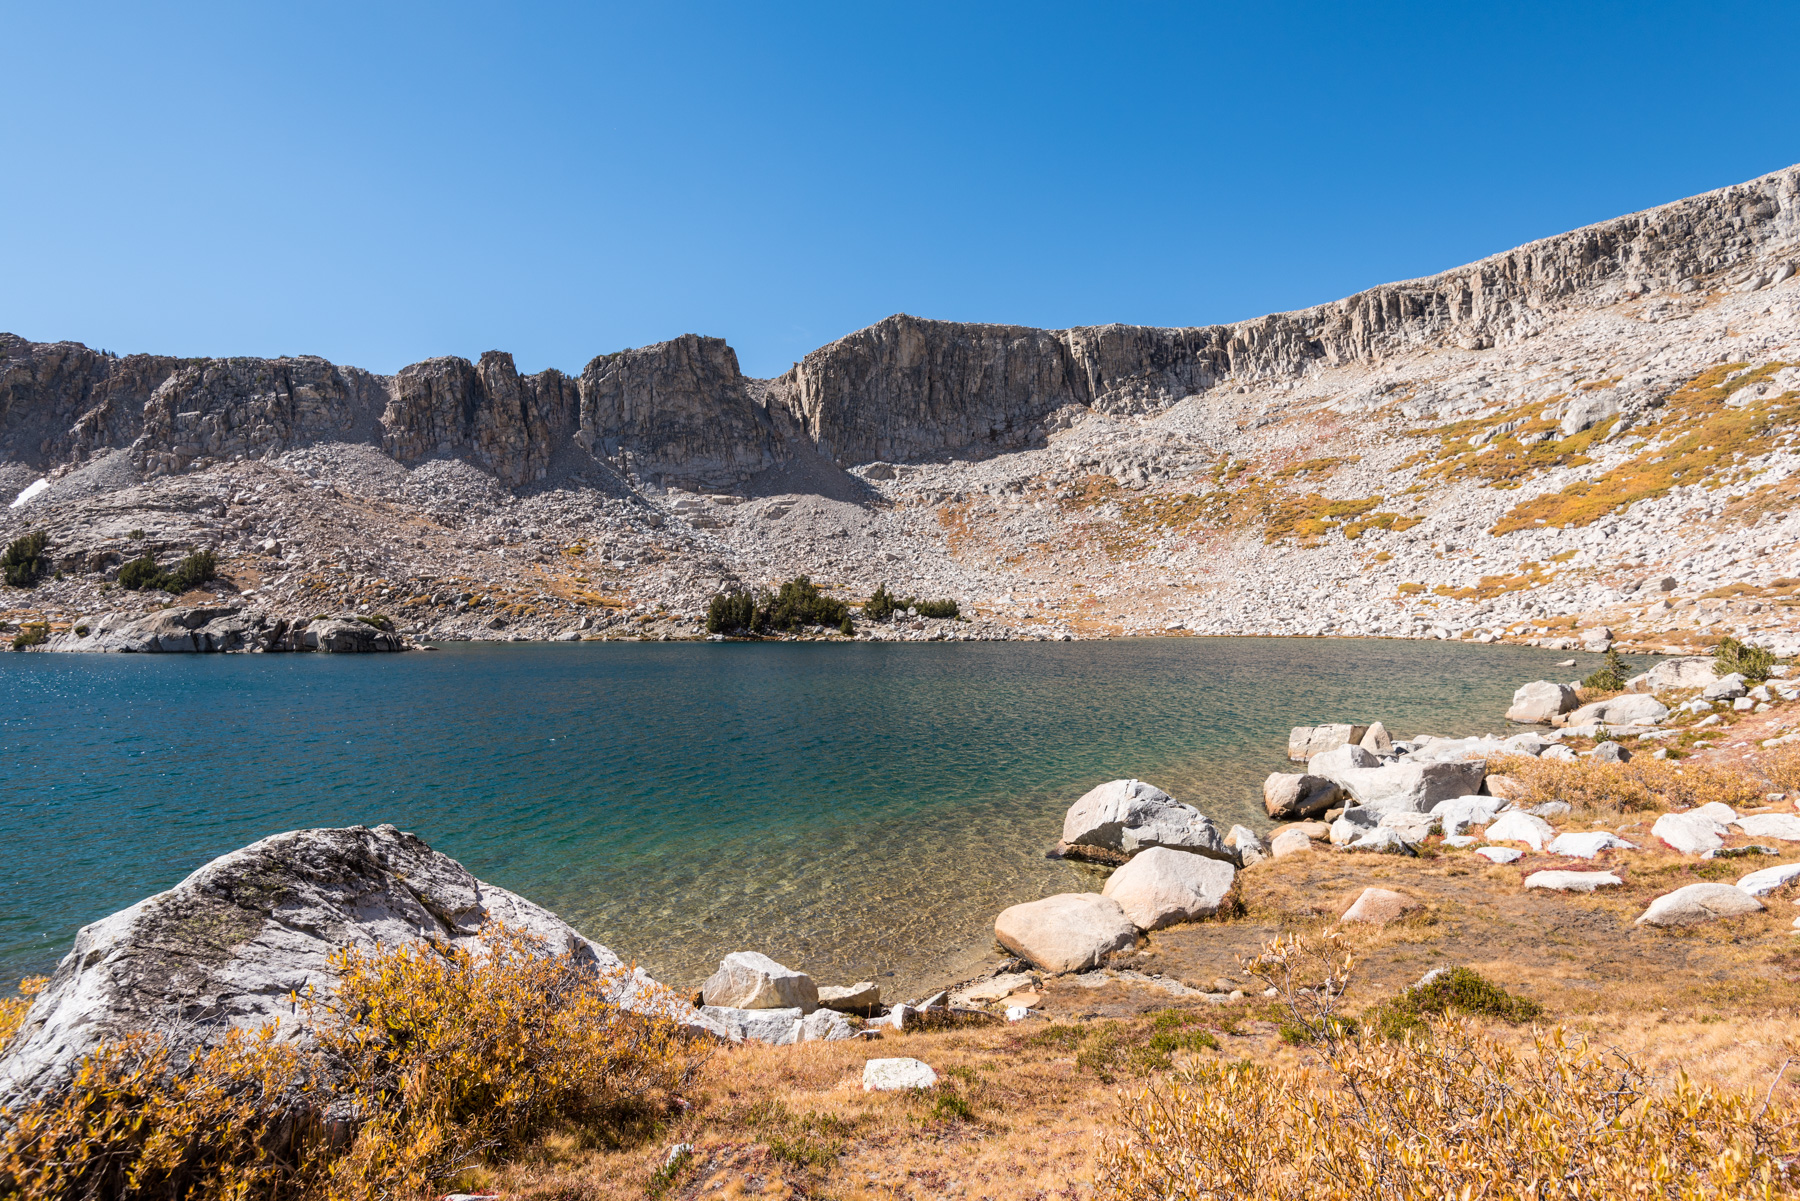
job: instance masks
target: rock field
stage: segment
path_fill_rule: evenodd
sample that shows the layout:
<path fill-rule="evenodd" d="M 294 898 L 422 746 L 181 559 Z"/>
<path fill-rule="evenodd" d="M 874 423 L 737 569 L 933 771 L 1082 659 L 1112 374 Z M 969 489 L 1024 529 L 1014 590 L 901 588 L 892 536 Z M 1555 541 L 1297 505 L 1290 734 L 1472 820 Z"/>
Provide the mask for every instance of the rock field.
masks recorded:
<path fill-rule="evenodd" d="M 183 604 L 240 607 L 248 624 L 378 615 L 411 640 L 699 637 L 707 598 L 724 587 L 768 587 L 802 572 L 850 601 L 883 584 L 900 595 L 956 598 L 966 619 L 863 622 L 857 638 L 1083 638 L 1150 634 L 1270 634 L 1454 638 L 1681 651 L 1733 637 L 1800 652 L 1800 166 L 1760 179 L 1534 243 L 1427 279 L 1382 286 L 1334 304 L 1217 327 L 1042 330 L 893 317 L 822 348 L 775 381 L 745 378 L 724 341 L 694 336 L 596 358 L 577 374 L 519 375 L 509 354 L 433 359 L 385 377 L 315 358 L 187 360 L 0 336 L 0 493 L 0 541 L 43 531 L 56 575 L 4 594 L 9 627 L 47 623 L 53 649 L 82 649 L 74 630 L 108 613 L 134 617 L 171 601 L 167 593 L 116 588 L 120 566 L 148 554 L 166 568 L 197 547 L 216 551 L 219 577 Z"/>

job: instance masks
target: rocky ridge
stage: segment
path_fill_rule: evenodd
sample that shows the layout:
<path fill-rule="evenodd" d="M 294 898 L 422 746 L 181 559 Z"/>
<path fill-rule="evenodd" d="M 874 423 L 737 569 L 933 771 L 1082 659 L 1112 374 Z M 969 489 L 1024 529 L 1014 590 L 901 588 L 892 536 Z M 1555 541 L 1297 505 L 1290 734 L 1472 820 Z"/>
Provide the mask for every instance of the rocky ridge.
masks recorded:
<path fill-rule="evenodd" d="M 1542 241 L 1464 267 L 1297 312 L 1195 330 L 1109 326 L 1053 331 L 893 317 L 824 347 L 774 381 L 745 378 L 724 341 L 693 336 L 595 358 L 577 375 L 519 372 L 509 354 L 434 359 L 383 377 L 315 358 L 188 360 L 0 338 L 0 489 L 19 497 L 0 519 L 0 539 L 42 529 L 63 578 L 7 594 L 12 622 L 47 621 L 58 634 L 102 611 L 142 612 L 167 599 L 106 588 L 127 559 L 215 547 L 224 578 L 199 604 L 233 591 L 287 619 L 329 611 L 385 616 L 414 638 L 694 637 L 706 597 L 723 586 L 766 586 L 804 571 L 853 600 L 880 584 L 918 596 L 954 596 L 977 621 L 864 625 L 863 638 L 1082 637 L 1159 633 L 1410 636 L 1686 649 L 1729 635 L 1799 650 L 1795 415 L 1800 412 L 1800 167 Z"/>

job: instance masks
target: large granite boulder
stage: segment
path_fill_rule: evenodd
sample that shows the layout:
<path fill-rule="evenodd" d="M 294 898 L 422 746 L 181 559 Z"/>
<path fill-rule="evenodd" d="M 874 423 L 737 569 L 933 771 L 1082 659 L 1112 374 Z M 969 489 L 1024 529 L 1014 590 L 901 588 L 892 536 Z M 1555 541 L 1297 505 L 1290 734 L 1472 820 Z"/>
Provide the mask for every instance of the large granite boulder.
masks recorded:
<path fill-rule="evenodd" d="M 702 990 L 706 1006 L 752 1010 L 797 1007 L 804 1013 L 810 1013 L 820 1005 L 819 989 L 809 975 L 789 969 L 759 952 L 734 952 L 726 956 L 704 985 Z"/>
<path fill-rule="evenodd" d="M 1148 931 L 1210 915 L 1222 907 L 1235 878 L 1236 870 L 1229 864 L 1181 851 L 1158 847 L 1141 852 L 1109 877 L 1101 895 L 1116 901 L 1136 927 Z"/>
<path fill-rule="evenodd" d="M 1370 727 L 1362 725 L 1342 723 L 1308 727 L 1295 727 L 1291 730 L 1287 758 L 1297 762 L 1305 762 L 1320 754 L 1348 745 L 1359 744 L 1365 737 Z"/>
<path fill-rule="evenodd" d="M 1765 909 L 1764 903 L 1741 888 L 1725 883 L 1699 883 L 1689 885 L 1654 899 L 1635 924 L 1657 927 L 1673 927 L 1697 924 L 1722 918 L 1742 916 Z"/>
<path fill-rule="evenodd" d="M 1320 756 L 1309 765 L 1309 772 L 1332 779 L 1361 807 L 1378 813 L 1396 810 L 1431 812 L 1440 802 L 1478 793 L 1486 776 L 1486 763 L 1479 759 L 1432 762 L 1401 761 L 1374 767 L 1338 768 L 1328 762 L 1333 756 Z"/>
<path fill-rule="evenodd" d="M 276 645 L 287 628 L 285 622 L 277 623 L 264 614 L 236 605 L 209 605 L 161 609 L 148 614 L 110 613 L 76 623 L 71 630 L 50 640 L 45 649 L 51 651 L 99 653 L 214 653 L 268 649 Z"/>
<path fill-rule="evenodd" d="M 1670 710 L 1652 695 L 1627 693 L 1584 706 L 1573 711 L 1567 719 L 1568 726 L 1584 726 L 1594 724 L 1617 726 L 1637 724 L 1652 725 L 1666 718 Z"/>
<path fill-rule="evenodd" d="M 175 886 L 83 928 L 0 1058 L 0 1097 L 29 1096 L 68 1078 L 84 1054 L 134 1031 L 162 1031 L 182 1049 L 203 1046 L 228 1028 L 274 1026 L 286 1037 L 300 1034 L 291 995 L 312 986 L 328 991 L 335 982 L 326 960 L 338 950 L 428 941 L 445 946 L 478 945 L 497 922 L 536 936 L 550 953 L 567 953 L 594 970 L 619 974 L 619 1003 L 638 1011 L 663 1013 L 686 1025 L 724 1036 L 725 1031 L 549 911 L 504 889 L 482 882 L 459 863 L 389 824 L 371 828 L 309 829 L 274 835 L 205 864 Z"/>
<path fill-rule="evenodd" d="M 1122 779 L 1104 783 L 1086 793 L 1067 811 L 1061 840 L 1065 850 L 1078 854 L 1089 850 L 1126 858 L 1150 847 L 1164 846 L 1234 863 L 1235 857 L 1216 825 L 1190 805 L 1182 804 L 1154 786 L 1136 779 Z"/>
<path fill-rule="evenodd" d="M 995 938 L 1008 950 L 1046 971 L 1055 973 L 1076 972 L 1098 966 L 1108 954 L 1134 946 L 1138 931 L 1118 901 L 1093 893 L 1065 893 L 1007 908 L 995 919 Z"/>
<path fill-rule="evenodd" d="M 1505 715 L 1507 720 L 1523 724 L 1545 724 L 1553 717 L 1575 709 L 1579 702 L 1575 689 L 1565 684 L 1539 680 L 1526 684 L 1515 691 L 1512 705 Z"/>
<path fill-rule="evenodd" d="M 1317 816 L 1337 804 L 1341 795 L 1341 788 L 1333 780 L 1310 774 L 1273 773 L 1266 778 L 1263 788 L 1265 809 L 1271 818 L 1280 821 L 1295 821 Z"/>
<path fill-rule="evenodd" d="M 297 624 L 290 636 L 293 650 L 351 653 L 390 652 L 405 650 L 406 644 L 403 636 L 356 619 L 337 617 L 330 617 Z"/>
<path fill-rule="evenodd" d="M 1711 656 L 1690 656 L 1664 659 L 1655 664 L 1645 675 L 1642 691 L 1649 692 L 1664 690 L 1704 689 L 1719 679 L 1714 660 Z"/>

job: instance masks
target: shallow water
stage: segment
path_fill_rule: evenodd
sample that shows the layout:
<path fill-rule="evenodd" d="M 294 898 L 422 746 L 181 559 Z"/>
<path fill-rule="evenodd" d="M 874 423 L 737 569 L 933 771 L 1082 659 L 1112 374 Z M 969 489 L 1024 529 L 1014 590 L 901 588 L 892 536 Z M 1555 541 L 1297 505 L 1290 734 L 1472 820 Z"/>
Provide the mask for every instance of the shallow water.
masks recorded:
<path fill-rule="evenodd" d="M 394 823 L 467 864 L 478 876 L 536 900 L 673 985 L 695 986 L 726 951 L 757 948 L 833 983 L 885 974 L 903 992 L 990 936 L 992 916 L 1007 904 L 1092 884 L 1079 866 L 1045 859 L 1067 805 L 1093 784 L 1123 775 L 1149 779 L 1219 820 L 1262 827 L 1260 779 L 1283 765 L 1289 727 L 1339 719 L 1382 720 L 1396 734 L 1494 731 L 1516 685 L 1555 671 L 1556 651 L 1432 642 L 1247 639 L 1162 639 L 1058 644 L 468 644 L 398 656 L 0 656 L 0 970 L 8 979 L 52 968 L 80 926 L 174 883 L 212 856 L 298 826 Z"/>

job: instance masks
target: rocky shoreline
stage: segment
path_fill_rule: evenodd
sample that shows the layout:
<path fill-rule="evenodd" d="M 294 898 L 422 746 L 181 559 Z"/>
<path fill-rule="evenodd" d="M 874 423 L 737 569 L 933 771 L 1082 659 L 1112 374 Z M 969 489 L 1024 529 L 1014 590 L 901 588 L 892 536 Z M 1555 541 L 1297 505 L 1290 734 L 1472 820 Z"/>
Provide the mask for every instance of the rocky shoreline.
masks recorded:
<path fill-rule="evenodd" d="M 1096 786 L 1069 807 L 1051 855 L 1085 859 L 1110 869 L 1099 892 L 1064 893 L 1008 907 L 996 917 L 985 967 L 918 998 L 886 998 L 876 979 L 826 986 L 753 950 L 732 952 L 692 998 L 679 997 L 530 901 L 476 879 L 459 864 L 393 827 L 304 830 L 274 836 L 208 863 L 173 888 L 84 928 L 0 1058 L 0 1092 L 21 1097 L 52 1087 L 92 1048 L 136 1030 L 158 1030 L 193 1048 L 229 1029 L 290 1022 L 289 996 L 309 986 L 331 987 L 326 960 L 335 949 L 423 939 L 448 947 L 515 928 L 615 979 L 615 1000 L 725 1042 L 801 1043 L 1032 1019 L 1050 991 L 1125 984 L 1163 997 L 1222 1004 L 1243 998 L 1242 990 L 1154 970 L 1146 945 L 1168 932 L 1232 919 L 1245 874 L 1296 855 L 1343 854 L 1360 863 L 1457 854 L 1505 865 L 1528 855 L 1553 857 L 1521 882 L 1524 890 L 1580 894 L 1621 885 L 1620 868 L 1649 841 L 1695 862 L 1747 857 L 1736 883 L 1707 880 L 1651 897 L 1636 923 L 1654 929 L 1714 921 L 1765 909 L 1764 896 L 1800 878 L 1800 863 L 1758 864 L 1800 842 L 1800 792 L 1740 810 L 1714 800 L 1614 828 L 1562 829 L 1572 805 L 1558 800 L 1527 805 L 1510 765 L 1529 760 L 1620 765 L 1639 755 L 1702 761 L 1747 745 L 1731 736 L 1765 734 L 1759 746 L 1774 750 L 1800 739 L 1800 680 L 1778 663 L 1761 682 L 1721 671 L 1712 658 L 1665 659 L 1615 693 L 1585 698 L 1581 686 L 1538 680 L 1519 687 L 1507 719 L 1526 729 L 1506 736 L 1393 738 L 1379 721 L 1294 728 L 1286 751 L 1304 770 L 1270 775 L 1262 791 L 1273 830 L 1227 829 L 1148 782 L 1124 778 Z M 1403 917 L 1420 903 L 1387 874 L 1359 894 L 1336 921 L 1380 925 Z"/>

